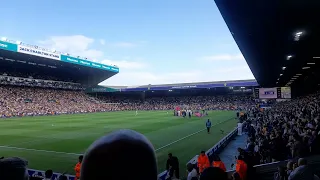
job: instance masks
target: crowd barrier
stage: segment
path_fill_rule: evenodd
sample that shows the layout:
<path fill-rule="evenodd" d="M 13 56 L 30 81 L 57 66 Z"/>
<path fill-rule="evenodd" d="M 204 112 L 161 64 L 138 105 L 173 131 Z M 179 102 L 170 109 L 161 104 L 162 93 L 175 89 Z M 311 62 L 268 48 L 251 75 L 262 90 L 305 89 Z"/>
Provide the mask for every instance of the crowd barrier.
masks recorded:
<path fill-rule="evenodd" d="M 44 178 L 45 176 L 45 171 L 36 170 L 32 169 L 28 169 L 28 173 L 30 177 L 37 177 Z M 54 173 L 52 179 L 53 180 L 58 180 L 59 176 L 62 175 L 61 173 Z M 74 180 L 75 178 L 75 176 L 67 174 L 63 174 L 69 178 L 67 179 L 70 180 Z"/>
<path fill-rule="evenodd" d="M 216 153 L 220 153 L 231 140 L 236 136 L 238 132 L 238 128 L 236 128 L 232 131 L 217 143 L 211 148 L 207 151 L 206 152 L 207 156 L 209 157 L 210 161 L 212 161 L 213 155 Z M 164 171 L 158 175 L 158 180 L 165 180 L 167 175 L 167 171 Z M 187 164 L 190 163 L 195 164 L 197 163 L 198 155 L 197 155 L 191 159 Z"/>

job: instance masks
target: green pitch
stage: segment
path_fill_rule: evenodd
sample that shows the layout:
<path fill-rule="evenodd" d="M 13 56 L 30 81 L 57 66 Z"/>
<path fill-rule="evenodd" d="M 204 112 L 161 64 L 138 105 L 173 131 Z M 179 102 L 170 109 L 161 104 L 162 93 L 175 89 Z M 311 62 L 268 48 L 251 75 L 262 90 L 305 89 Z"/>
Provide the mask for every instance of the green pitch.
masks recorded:
<path fill-rule="evenodd" d="M 29 117 L 5 119 L 0 119 L 0 156 L 16 156 L 26 158 L 29 162 L 29 168 L 43 170 L 51 169 L 56 172 L 66 172 L 74 175 L 73 168 L 77 161 L 78 155 L 84 152 L 88 146 L 98 138 L 113 131 L 120 129 L 132 129 L 145 135 L 153 144 L 157 155 L 159 172 L 164 170 L 168 153 L 171 152 L 180 159 L 181 175 L 184 175 L 185 164 L 192 158 L 202 150 L 207 150 L 210 148 L 228 133 L 235 128 L 237 122 L 234 119 L 236 113 L 229 111 L 213 111 L 209 112 L 209 117 L 202 118 L 194 117 L 190 118 L 174 117 L 172 112 L 160 111 L 140 111 L 136 117 L 134 112 L 112 112 L 88 114 L 67 115 L 55 116 Z M 213 127 L 209 135 L 204 131 L 199 131 L 205 129 L 205 122 L 207 118 L 211 119 Z M 220 130 L 225 130 L 223 135 Z"/>

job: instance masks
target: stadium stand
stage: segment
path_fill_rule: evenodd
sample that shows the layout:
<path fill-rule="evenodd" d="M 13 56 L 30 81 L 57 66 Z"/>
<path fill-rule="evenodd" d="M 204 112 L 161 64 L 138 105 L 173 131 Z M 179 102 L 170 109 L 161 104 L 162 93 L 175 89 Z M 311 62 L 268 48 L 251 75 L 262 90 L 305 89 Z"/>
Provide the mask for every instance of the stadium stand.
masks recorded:
<path fill-rule="evenodd" d="M 248 163 L 248 179 L 317 179 L 313 174 L 319 174 L 318 156 L 310 156 L 318 153 L 319 125 L 319 93 L 316 93 L 319 88 L 319 65 L 317 61 L 319 53 L 316 43 L 320 38 L 318 34 L 320 25 L 317 19 L 320 13 L 316 9 L 320 7 L 320 1 L 284 1 L 280 3 L 273 1 L 248 1 L 214 0 L 235 40 L 260 86 L 265 87 L 275 87 L 290 86 L 294 97 L 301 96 L 289 102 L 276 103 L 271 109 L 259 113 L 247 123 L 249 138 L 247 150 L 240 150 Z M 291 161 L 287 169 L 282 166 L 288 162 L 283 160 L 289 158 L 295 164 L 293 168 Z M 259 165 L 252 168 L 252 164 L 268 163 Z M 306 156 L 307 162 L 301 158 Z M 267 163 L 279 160 L 280 162 Z"/>
<path fill-rule="evenodd" d="M 316 18 L 320 16 L 318 9 L 320 1 L 291 1 L 291 3 L 274 1 L 247 1 L 215 0 L 235 39 L 260 85 L 264 87 L 273 87 L 292 86 L 294 99 L 282 101 L 273 101 L 263 104 L 259 101 L 254 101 L 254 91 L 249 95 L 230 94 L 226 96 L 217 95 L 208 97 L 204 89 L 221 87 L 230 90 L 228 84 L 233 82 L 220 82 L 212 86 L 191 84 L 158 86 L 150 85 L 135 87 L 118 87 L 120 92 L 114 92 L 105 97 L 101 94 L 110 90 L 87 94 L 80 90 L 96 85 L 103 80 L 117 73 L 99 69 L 95 75 L 93 65 L 84 67 L 80 65 L 82 61 L 88 63 L 87 61 L 71 57 L 76 63 L 68 63 L 59 56 L 61 62 L 49 62 L 47 55 L 35 58 L 34 54 L 20 52 L 23 57 L 16 56 L 20 46 L 8 41 L 2 42 L 0 57 L 3 64 L 0 94 L 1 112 L 2 117 L 72 113 L 127 110 L 172 110 L 177 106 L 186 105 L 195 109 L 246 110 L 246 115 L 242 119 L 244 123 L 240 126 L 249 137 L 246 148 L 239 148 L 237 157 L 234 161 L 235 165 L 232 170 L 227 172 L 230 179 L 237 180 L 268 180 L 277 179 L 292 180 L 317 179 L 320 171 L 320 111 L 319 74 L 320 65 L 316 61 L 320 56 L 315 42 L 319 42 L 319 22 Z M 129 179 L 133 173 L 139 179 L 157 179 L 156 160 L 153 148 L 143 135 L 130 131 L 121 131 L 101 138 L 91 145 L 85 155 L 81 173 L 82 179 Z M 1 158 L 0 163 L 0 179 L 14 179 L 4 175 L 19 175 L 18 169 L 23 180 L 27 164 L 25 160 L 13 158 Z M 205 153 L 209 158 L 211 167 L 214 154 L 219 154 L 228 143 L 237 137 L 237 127 Z M 226 173 L 216 168 L 210 167 L 203 170 L 199 180 L 212 179 L 227 180 Z M 188 163 L 188 172 L 197 180 L 197 156 Z M 127 168 L 119 168 L 124 162 L 139 162 Z M 27 69 L 36 65 L 38 69 L 36 74 L 29 74 Z M 38 174 L 42 176 L 43 172 L 34 170 L 28 170 L 30 175 Z M 158 176 L 159 179 L 166 179 L 168 172 L 165 171 Z M 15 59 L 24 59 L 33 61 L 27 65 Z M 140 92 L 128 98 L 126 92 Z M 43 62 L 48 62 L 47 69 L 42 69 Z M 38 47 L 28 47 L 39 53 Z M 252 89 L 257 86 L 256 82 L 249 85 Z M 196 88 L 203 88 L 196 93 L 192 91 Z M 155 91 L 166 91 L 160 95 Z M 126 146 L 119 147 L 119 141 Z M 303 27 L 307 32 L 299 31 Z M 257 102 L 261 106 L 255 106 Z M 145 167 L 147 172 L 142 171 Z M 85 77 L 96 77 L 91 79 Z M 63 77 L 64 72 L 67 78 Z"/>

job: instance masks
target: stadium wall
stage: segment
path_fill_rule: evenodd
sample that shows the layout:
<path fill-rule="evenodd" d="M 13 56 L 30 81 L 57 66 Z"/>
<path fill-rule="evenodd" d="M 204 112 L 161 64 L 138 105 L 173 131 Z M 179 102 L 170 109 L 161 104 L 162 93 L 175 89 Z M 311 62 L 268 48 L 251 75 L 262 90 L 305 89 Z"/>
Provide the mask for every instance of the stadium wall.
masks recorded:
<path fill-rule="evenodd" d="M 45 171 L 30 169 L 28 169 L 28 173 L 30 177 L 35 177 L 44 178 L 45 176 Z M 54 173 L 52 178 L 50 179 L 54 180 L 58 180 L 59 176 L 62 175 L 61 173 Z M 75 180 L 75 176 L 67 174 L 63 174 L 63 175 L 67 176 L 68 180 Z"/>

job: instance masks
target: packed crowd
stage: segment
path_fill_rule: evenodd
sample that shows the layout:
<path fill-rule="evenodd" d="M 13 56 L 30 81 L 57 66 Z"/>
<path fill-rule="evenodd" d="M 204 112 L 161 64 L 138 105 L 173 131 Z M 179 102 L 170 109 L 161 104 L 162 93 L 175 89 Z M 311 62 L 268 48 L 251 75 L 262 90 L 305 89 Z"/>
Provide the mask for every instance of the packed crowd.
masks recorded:
<path fill-rule="evenodd" d="M 200 96 L 196 97 L 164 98 L 153 98 L 145 99 L 145 101 L 139 100 L 129 99 L 125 101 L 121 99 L 108 99 L 108 97 L 100 98 L 90 96 L 81 91 L 63 90 L 29 87 L 9 86 L 0 86 L 0 117 L 32 116 L 82 113 L 129 110 L 173 110 L 178 106 L 186 106 L 190 109 L 199 110 L 222 110 L 245 109 L 254 105 L 254 102 L 250 96 L 210 96 L 206 97 Z"/>
<path fill-rule="evenodd" d="M 61 89 L 81 90 L 83 90 L 85 89 L 82 85 L 78 83 L 66 82 L 61 81 L 57 81 L 42 79 L 35 79 L 32 77 L 31 76 L 26 78 L 20 77 L 7 76 L 5 73 L 4 75 L 0 75 L 0 84 L 3 85 L 23 86 L 34 87 L 52 88 Z"/>
<path fill-rule="evenodd" d="M 104 111 L 110 108 L 109 105 L 100 102 L 94 99 L 82 92 L 78 91 L 70 91 L 50 89 L 35 88 L 23 87 L 18 87 L 14 86 L 10 87 L 6 86 L 5 87 L 1 86 L 0 89 L 0 117 L 32 116 L 47 115 L 67 114 L 78 113 L 82 113 L 97 112 Z"/>
<path fill-rule="evenodd" d="M 292 167 L 287 169 L 288 173 L 287 174 L 279 173 L 277 175 L 276 180 L 281 179 L 302 179 L 297 177 L 301 174 L 301 169 L 296 165 L 299 164 L 303 168 L 307 168 L 305 160 L 301 159 L 297 162 L 299 158 L 303 158 L 312 155 L 320 154 L 320 103 L 320 94 L 316 93 L 305 97 L 286 102 L 277 103 L 269 110 L 252 112 L 252 117 L 249 117 L 245 124 L 245 128 L 248 132 L 249 139 L 246 149 L 239 149 L 240 154 L 244 156 L 249 168 L 251 166 L 259 164 L 285 160 L 290 159 L 292 164 L 295 164 L 298 170 L 294 171 Z M 283 171 L 286 168 L 280 167 L 279 170 Z M 308 170 L 307 177 L 312 171 Z"/>
<path fill-rule="evenodd" d="M 109 97 L 104 96 L 99 98 L 104 101 L 110 103 L 117 103 L 122 104 L 118 107 L 122 110 L 173 110 L 177 107 L 185 106 L 189 109 L 196 110 L 228 110 L 247 109 L 254 106 L 255 102 L 252 96 L 239 96 L 232 95 L 228 96 L 194 96 L 172 97 L 154 97 L 145 99 L 145 101 L 131 99 L 115 98 L 110 99 Z"/>

